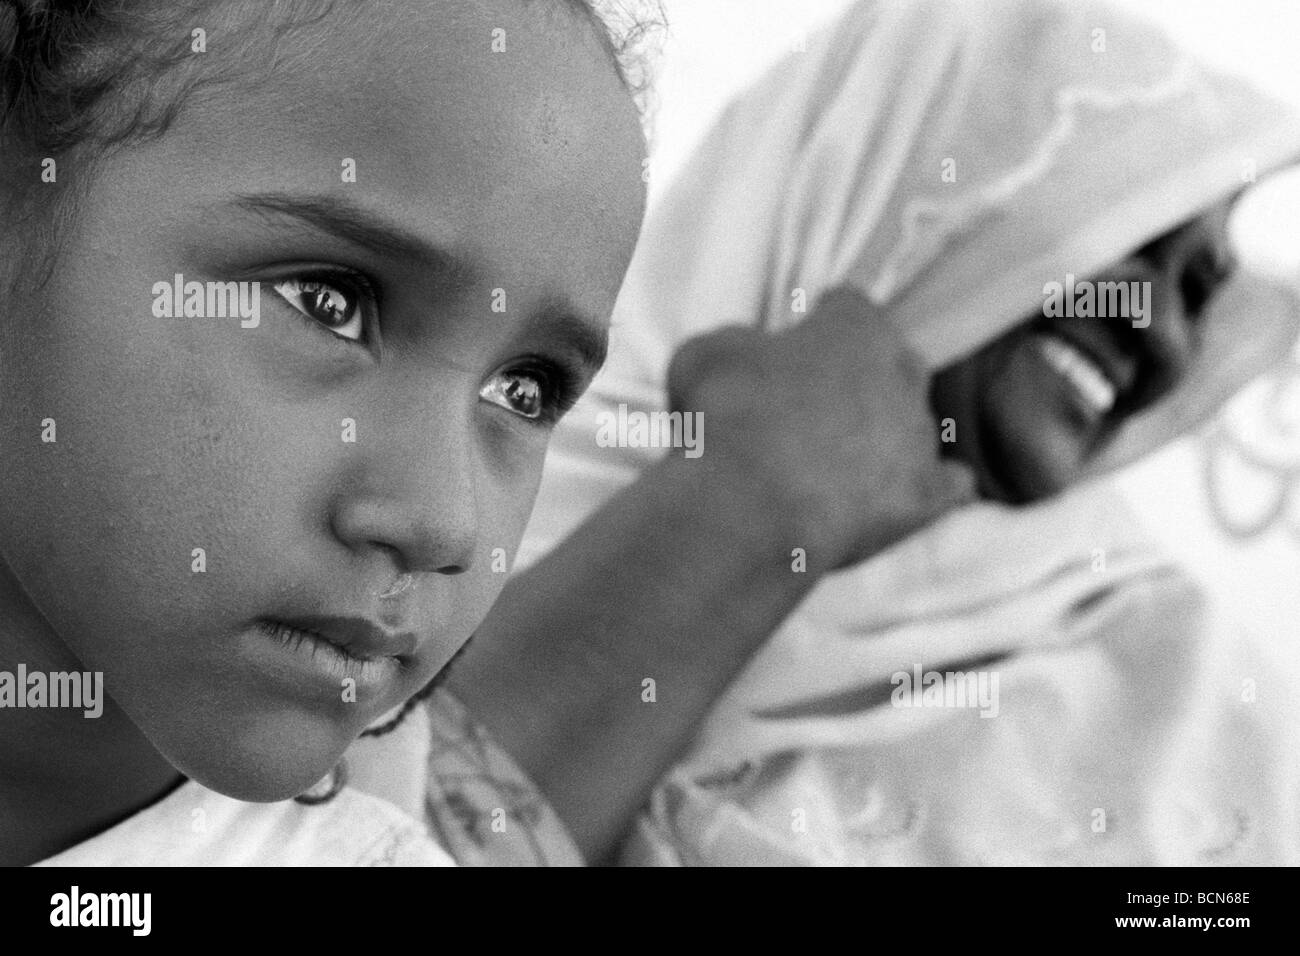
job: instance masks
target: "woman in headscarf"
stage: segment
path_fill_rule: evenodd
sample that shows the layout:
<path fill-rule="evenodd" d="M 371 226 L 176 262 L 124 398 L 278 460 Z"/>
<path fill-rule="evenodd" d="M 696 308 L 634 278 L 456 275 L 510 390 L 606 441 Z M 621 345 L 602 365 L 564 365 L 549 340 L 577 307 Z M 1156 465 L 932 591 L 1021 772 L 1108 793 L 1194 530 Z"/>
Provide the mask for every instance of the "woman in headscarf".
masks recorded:
<path fill-rule="evenodd" d="M 931 397 L 944 453 L 974 468 L 983 499 L 863 564 L 824 579 L 717 702 L 693 745 L 656 788 L 623 853 L 626 862 L 690 863 L 1293 862 L 1300 852 L 1292 714 L 1243 701 L 1242 676 L 1209 655 L 1197 588 L 1145 542 L 1116 492 L 1092 479 L 1141 456 L 1205 420 L 1243 383 L 1288 351 L 1300 314 L 1295 288 L 1257 275 L 1234 257 L 1229 215 L 1235 198 L 1259 177 L 1300 157 L 1300 126 L 1291 113 L 1237 80 L 1200 67 L 1152 27 L 1103 5 L 1048 0 L 861 2 L 802 51 L 777 66 L 727 110 L 650 219 L 616 314 L 610 367 L 559 433 L 522 561 L 535 561 L 662 452 L 656 448 L 600 448 L 595 437 L 613 414 L 661 410 L 670 357 L 684 340 L 738 321 L 776 331 L 798 324 L 823 292 L 849 285 L 865 295 L 861 321 L 890 321 L 932 371 Z M 1274 674 L 1251 671 L 1273 700 L 1290 698 Z"/>

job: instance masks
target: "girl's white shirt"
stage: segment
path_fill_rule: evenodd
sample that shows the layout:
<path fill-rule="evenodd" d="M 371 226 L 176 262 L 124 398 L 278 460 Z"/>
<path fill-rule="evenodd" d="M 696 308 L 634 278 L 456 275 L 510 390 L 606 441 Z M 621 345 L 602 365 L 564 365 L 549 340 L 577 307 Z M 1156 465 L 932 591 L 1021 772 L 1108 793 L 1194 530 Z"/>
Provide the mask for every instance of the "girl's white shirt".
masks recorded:
<path fill-rule="evenodd" d="M 157 803 L 98 835 L 35 865 L 45 866 L 455 866 L 453 860 L 430 839 L 422 824 L 386 801 L 345 786 L 330 802 L 309 807 L 290 800 L 267 804 L 246 803 L 221 795 L 189 781 Z"/>
<path fill-rule="evenodd" d="M 308 806 L 291 800 L 272 803 L 252 803 L 231 799 L 190 780 L 159 801 L 96 836 L 35 864 L 39 866 L 456 866 L 455 862 L 432 838 L 419 818 L 419 795 L 429 749 L 429 720 L 423 708 L 415 708 L 394 734 L 360 742 L 383 759 L 362 762 L 349 785 L 327 802 Z"/>

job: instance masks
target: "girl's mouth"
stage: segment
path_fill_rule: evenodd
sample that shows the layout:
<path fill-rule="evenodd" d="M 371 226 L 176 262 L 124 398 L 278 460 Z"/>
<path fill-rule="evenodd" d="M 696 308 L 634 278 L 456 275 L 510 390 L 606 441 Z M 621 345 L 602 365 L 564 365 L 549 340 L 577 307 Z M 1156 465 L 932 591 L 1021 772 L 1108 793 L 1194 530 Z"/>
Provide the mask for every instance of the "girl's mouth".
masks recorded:
<path fill-rule="evenodd" d="M 371 653 L 371 648 L 363 649 L 348 643 L 345 639 L 308 628 L 273 619 L 259 619 L 253 623 L 255 631 L 286 650 L 294 669 L 310 672 L 336 689 L 347 687 L 349 681 L 354 691 L 363 688 L 374 690 L 391 683 L 399 676 L 404 662 L 399 656 L 381 653 Z"/>

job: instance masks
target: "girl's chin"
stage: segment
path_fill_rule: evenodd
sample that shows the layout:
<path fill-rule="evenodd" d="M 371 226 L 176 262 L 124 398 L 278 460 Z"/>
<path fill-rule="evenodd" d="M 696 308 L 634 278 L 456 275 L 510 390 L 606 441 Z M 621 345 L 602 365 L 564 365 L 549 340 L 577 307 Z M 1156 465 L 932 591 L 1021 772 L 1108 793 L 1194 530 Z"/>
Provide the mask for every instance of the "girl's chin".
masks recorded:
<path fill-rule="evenodd" d="M 251 737 L 215 734 L 205 740 L 177 743 L 173 753 L 163 753 L 180 773 L 210 790 L 241 801 L 257 803 L 277 802 L 293 798 L 314 788 L 332 774 L 347 748 L 355 738 L 322 728 L 272 728 Z"/>
<path fill-rule="evenodd" d="M 285 774 L 283 767 L 248 766 L 229 772 L 219 770 L 190 775 L 191 779 L 208 789 L 239 801 L 254 803 L 270 803 L 288 800 L 313 790 L 319 789 L 319 785 L 334 773 L 338 761 L 317 763 L 306 773 Z"/>

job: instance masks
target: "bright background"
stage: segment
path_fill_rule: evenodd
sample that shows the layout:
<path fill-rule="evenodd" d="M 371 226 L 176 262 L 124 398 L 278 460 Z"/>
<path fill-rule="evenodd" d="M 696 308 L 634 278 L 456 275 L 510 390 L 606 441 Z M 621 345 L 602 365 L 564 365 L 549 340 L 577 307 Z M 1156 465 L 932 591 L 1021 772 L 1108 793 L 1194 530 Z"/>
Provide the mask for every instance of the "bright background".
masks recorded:
<path fill-rule="evenodd" d="M 1285 654 L 1300 671 L 1300 530 L 1293 535 L 1279 527 L 1244 542 L 1223 534 L 1210 515 L 1204 475 L 1205 443 L 1195 438 L 1180 441 L 1116 478 L 1136 506 L 1141 520 L 1205 583 L 1228 629 L 1255 633 Z M 848 0 L 664 0 L 670 22 L 657 72 L 652 201 L 682 162 L 722 105 L 765 67 L 797 45 L 800 37 L 828 22 L 848 5 Z M 1300 0 L 1120 0 L 1120 5 L 1160 22 L 1186 45 L 1221 68 L 1245 74 L 1261 86 L 1300 106 Z M 1274 403 L 1275 435 L 1300 462 L 1300 376 L 1294 376 L 1284 402 Z M 1266 479 L 1233 488 L 1233 495 L 1264 501 L 1278 489 Z M 1276 236 L 1278 246 L 1300 249 L 1300 216 L 1288 233 Z M 1300 503 L 1297 499 L 1291 510 L 1300 529 Z"/>
<path fill-rule="evenodd" d="M 811 31 L 827 23 L 848 6 L 850 0 L 662 0 L 670 21 L 655 88 L 661 105 L 655 124 L 655 172 L 659 184 L 682 160 L 724 102 Z M 1147 15 L 1162 24 L 1196 52 L 1223 68 L 1242 72 L 1276 94 L 1300 104 L 1300 0 L 1117 0 L 1117 5 Z"/>

